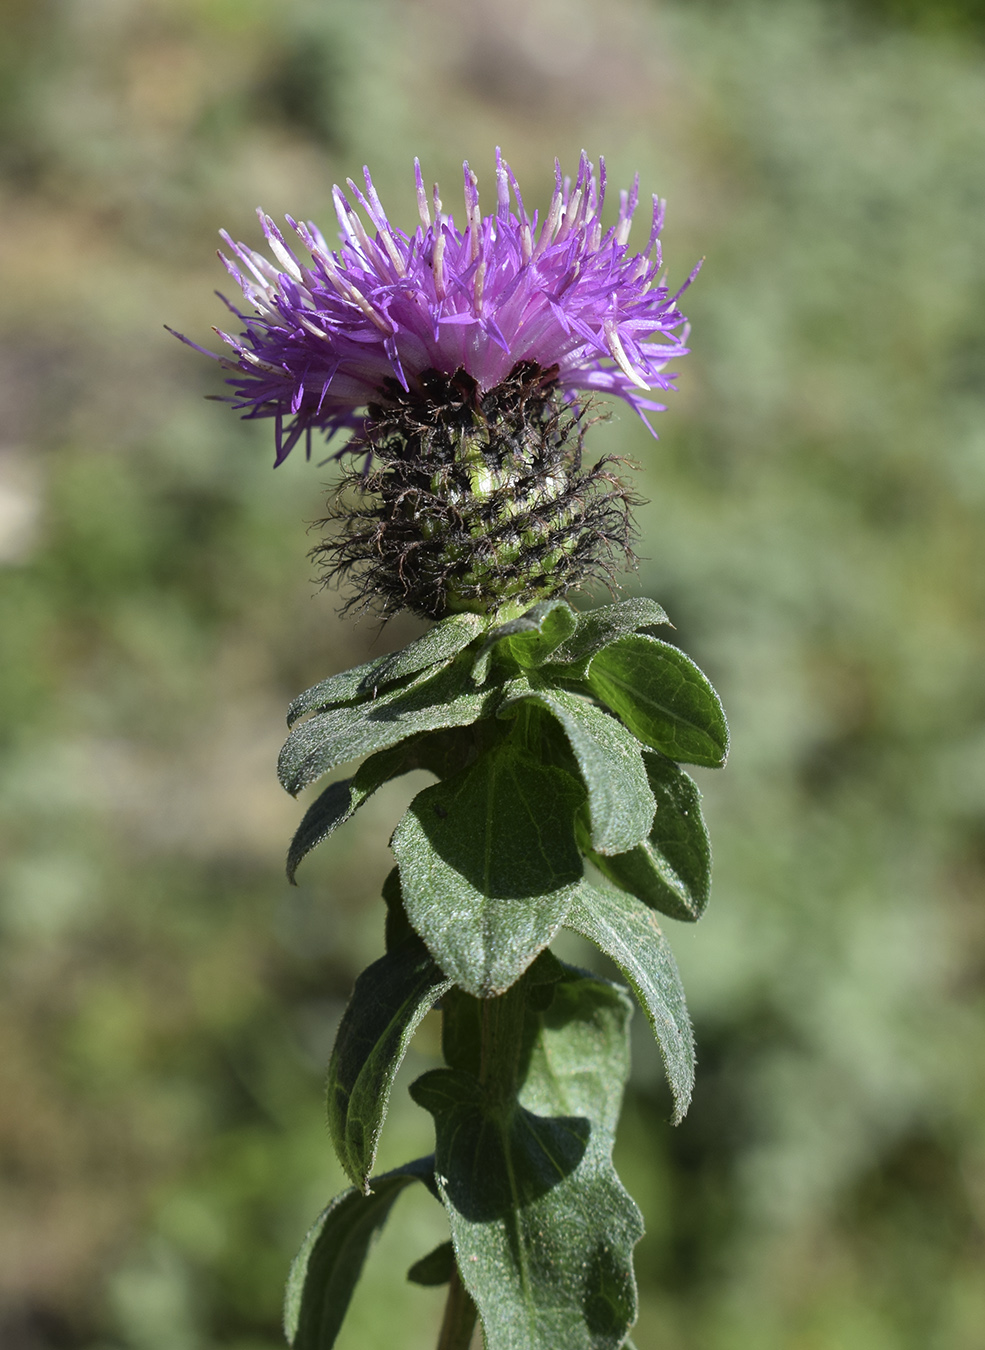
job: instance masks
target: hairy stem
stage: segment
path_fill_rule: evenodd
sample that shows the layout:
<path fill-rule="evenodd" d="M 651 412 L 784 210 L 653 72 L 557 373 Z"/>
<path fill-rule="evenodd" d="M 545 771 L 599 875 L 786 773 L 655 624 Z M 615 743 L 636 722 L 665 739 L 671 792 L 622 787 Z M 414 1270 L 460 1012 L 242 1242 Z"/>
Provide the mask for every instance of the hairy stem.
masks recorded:
<path fill-rule="evenodd" d="M 480 1048 L 477 1068 L 479 1080 L 484 1089 L 488 1106 L 505 1117 L 511 1110 L 517 1094 L 522 1068 L 524 1018 L 526 1007 L 526 981 L 522 978 L 504 994 L 496 998 L 475 1000 L 456 990 L 457 1002 L 446 1000 L 445 1019 L 453 1017 L 453 1007 L 457 1007 L 457 1017 L 478 1018 Z M 457 1266 L 452 1273 L 437 1350 L 468 1350 L 477 1320 L 477 1309 L 463 1283 Z"/>
<path fill-rule="evenodd" d="M 526 1001 L 525 982 L 523 977 L 500 997 L 482 1000 L 480 1080 L 486 1090 L 487 1099 L 491 1105 L 508 1109 L 515 1098 L 519 1085 L 518 1080 L 523 1042 L 523 1030 Z"/>

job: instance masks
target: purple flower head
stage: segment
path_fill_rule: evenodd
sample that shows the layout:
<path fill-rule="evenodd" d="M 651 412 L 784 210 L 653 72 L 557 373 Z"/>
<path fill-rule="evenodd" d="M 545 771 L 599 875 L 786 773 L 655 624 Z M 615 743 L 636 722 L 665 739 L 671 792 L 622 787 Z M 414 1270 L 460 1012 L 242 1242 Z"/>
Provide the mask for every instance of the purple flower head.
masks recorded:
<path fill-rule="evenodd" d="M 464 164 L 465 229 L 444 212 L 435 186 L 430 205 L 417 160 L 415 167 L 420 226 L 409 236 L 389 223 L 367 169 L 364 192 L 348 179 L 352 199 L 369 220 L 369 230 L 347 195 L 335 186 L 333 196 L 341 232 L 341 247 L 334 253 L 316 227 L 286 219 L 311 260 L 304 263 L 268 215 L 258 213 L 274 262 L 223 234 L 233 258 L 219 254 L 254 312 L 229 307 L 244 326 L 239 337 L 215 330 L 236 355 L 221 362 L 232 371 L 233 403 L 248 418 L 275 417 L 278 465 L 305 434 L 309 456 L 312 431 L 359 430 L 367 403 L 385 401 L 389 381 L 409 391 L 429 368 L 448 376 L 463 368 L 484 392 L 502 382 L 520 361 L 557 369 L 557 385 L 571 403 L 586 393 L 615 394 L 641 414 L 664 407 L 646 396 L 652 388 L 672 389 L 674 377 L 664 366 L 686 352 L 687 324 L 676 303 L 693 277 L 673 296 L 660 276 L 664 203 L 654 196 L 650 237 L 644 252 L 630 256 L 626 245 L 638 196 L 638 177 L 631 192 L 621 191 L 618 221 L 604 232 L 601 220 L 606 181 L 604 160 L 597 175 L 583 152 L 574 184 L 556 168 L 555 190 L 546 218 L 527 215 L 514 174 L 496 151 L 497 207 L 495 214 L 481 215 L 476 175 Z"/>

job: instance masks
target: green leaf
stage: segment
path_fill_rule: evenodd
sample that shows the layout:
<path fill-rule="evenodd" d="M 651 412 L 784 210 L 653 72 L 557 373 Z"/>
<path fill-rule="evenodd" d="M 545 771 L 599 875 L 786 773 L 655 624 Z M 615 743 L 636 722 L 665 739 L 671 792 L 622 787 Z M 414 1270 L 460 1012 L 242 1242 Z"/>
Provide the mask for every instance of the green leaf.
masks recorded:
<path fill-rule="evenodd" d="M 445 663 L 453 659 L 487 628 L 488 620 L 485 616 L 466 612 L 452 615 L 438 622 L 420 637 L 399 651 L 384 658 L 380 674 L 381 682 L 398 680 L 434 664 Z"/>
<path fill-rule="evenodd" d="M 576 629 L 577 617 L 566 601 L 556 598 L 538 603 L 523 615 L 490 630 L 475 659 L 471 678 L 479 686 L 487 679 L 494 650 L 501 644 L 508 641 L 510 654 L 518 664 L 526 668 L 537 667 L 550 657 L 554 650 Z"/>
<path fill-rule="evenodd" d="M 355 1185 L 367 1191 L 367 1179 L 373 1166 L 393 1082 L 415 1030 L 436 1001 L 450 988 L 451 982 L 439 971 L 420 938 L 414 937 L 389 951 L 360 974 L 337 1033 L 328 1073 L 327 1096 L 329 1130 L 340 1162 Z"/>
<path fill-rule="evenodd" d="M 476 739 L 461 728 L 453 728 L 418 735 L 369 757 L 352 778 L 331 783 L 309 806 L 295 834 L 288 852 L 287 875 L 293 885 L 298 866 L 305 856 L 351 818 L 359 807 L 387 781 L 417 769 L 425 769 L 442 778 L 462 768 L 476 755 Z M 499 732 L 490 727 L 486 739 L 493 739 Z"/>
<path fill-rule="evenodd" d="M 367 759 L 352 778 L 335 782 L 323 791 L 308 808 L 292 840 L 287 856 L 287 874 L 293 884 L 298 866 L 308 853 L 354 815 L 357 809 L 384 783 L 419 766 L 416 750 L 419 737 L 382 751 Z"/>
<path fill-rule="evenodd" d="M 488 997 L 508 988 L 552 938 L 563 921 L 572 889 L 583 873 L 573 816 L 585 798 L 581 785 L 562 769 L 543 765 L 526 752 L 506 741 L 485 752 L 473 766 L 419 793 L 393 835 L 392 847 L 399 865 L 406 913 L 445 973 L 475 997 Z"/>
<path fill-rule="evenodd" d="M 654 800 L 644 766 L 642 750 L 636 738 L 615 718 L 584 696 L 562 689 L 538 689 L 523 697 L 544 707 L 559 721 L 569 741 L 587 790 L 592 844 L 600 854 L 624 854 L 646 838 L 654 819 Z M 499 716 L 504 715 L 510 705 L 505 702 Z"/>
<path fill-rule="evenodd" d="M 533 626 L 524 630 L 519 630 L 509 635 L 510 652 L 519 665 L 526 668 L 536 668 L 545 662 L 562 642 L 574 632 L 577 624 L 577 616 L 564 600 L 556 599 L 543 602 L 528 612 L 524 619 L 532 621 Z"/>
<path fill-rule="evenodd" d="M 453 1245 L 450 1241 L 446 1241 L 412 1265 L 407 1274 L 408 1281 L 428 1287 L 440 1286 L 449 1282 L 454 1270 L 455 1262 Z"/>
<path fill-rule="evenodd" d="M 710 842 L 701 811 L 699 790 L 693 780 L 671 761 L 651 752 L 645 752 L 644 760 L 657 809 L 648 839 L 631 851 L 607 858 L 590 851 L 589 858 L 607 877 L 652 908 L 678 920 L 695 921 L 701 917 L 710 897 L 711 863 Z"/>
<path fill-rule="evenodd" d="M 334 1199 L 310 1229 L 291 1268 L 285 1296 L 284 1325 L 285 1337 L 294 1350 L 332 1350 L 365 1260 L 370 1243 L 383 1226 L 398 1195 L 416 1179 L 433 1187 L 433 1157 L 414 1162 L 374 1180 L 374 1191 L 366 1197 L 351 1188 Z"/>
<path fill-rule="evenodd" d="M 305 714 L 376 697 L 378 690 L 438 665 L 447 664 L 484 630 L 487 620 L 471 613 L 451 616 L 434 626 L 421 637 L 396 653 L 390 653 L 323 680 L 297 697 L 290 706 L 287 717 L 289 727 Z"/>
<path fill-rule="evenodd" d="M 639 1211 L 620 1183 L 611 1161 L 613 1135 L 628 1067 L 627 1027 L 631 1006 L 624 992 L 603 981 L 567 970 L 548 1010 L 537 1017 L 536 1035 L 519 1099 L 511 1108 L 493 1109 L 477 1079 L 462 1070 L 440 1069 L 424 1075 L 411 1087 L 412 1096 L 434 1116 L 436 1131 L 435 1178 L 449 1218 L 459 1272 L 481 1315 L 487 1350 L 612 1350 L 622 1347 L 637 1310 L 630 1253 L 643 1231 Z"/>
<path fill-rule="evenodd" d="M 618 715 L 639 740 L 675 761 L 720 768 L 728 753 L 728 728 L 719 698 L 699 668 L 676 647 L 645 635 L 635 634 L 620 638 L 603 648 L 592 659 L 587 678 L 592 692 Z"/>
<path fill-rule="evenodd" d="M 456 663 L 419 683 L 383 694 L 370 702 L 332 709 L 316 715 L 293 731 L 282 748 L 278 765 L 279 781 L 292 795 L 342 763 L 394 746 L 416 733 L 457 726 L 464 726 L 493 714 L 501 696 L 498 689 L 476 691 L 470 686 L 467 667 Z"/>
<path fill-rule="evenodd" d="M 693 1037 L 679 974 L 672 953 L 651 910 L 629 894 L 603 889 L 584 882 L 573 899 L 565 924 L 593 942 L 616 963 L 632 987 L 646 1013 L 659 1046 L 675 1103 L 674 1124 L 679 1123 L 688 1108 L 694 1083 L 694 1052 Z"/>
<path fill-rule="evenodd" d="M 621 636 L 646 628 L 669 623 L 669 619 L 661 606 L 648 598 L 631 598 L 620 602 L 603 606 L 578 614 L 575 632 L 552 653 L 551 664 L 576 664 L 584 662 L 602 648 Z"/>

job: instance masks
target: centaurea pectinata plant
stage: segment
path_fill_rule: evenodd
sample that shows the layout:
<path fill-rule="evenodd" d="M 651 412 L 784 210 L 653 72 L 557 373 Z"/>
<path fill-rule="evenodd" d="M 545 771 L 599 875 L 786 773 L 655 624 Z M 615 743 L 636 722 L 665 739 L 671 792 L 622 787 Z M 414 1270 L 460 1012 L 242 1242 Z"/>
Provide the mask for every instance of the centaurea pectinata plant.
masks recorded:
<path fill-rule="evenodd" d="M 339 1029 L 328 1073 L 328 1121 L 337 1156 L 354 1184 L 318 1217 L 291 1269 L 286 1302 L 286 1337 L 299 1350 L 333 1346 L 370 1244 L 403 1188 L 422 1183 L 446 1210 L 451 1238 L 410 1268 L 414 1282 L 450 1285 L 438 1350 L 466 1350 L 479 1317 L 488 1350 L 624 1347 L 637 1310 L 631 1251 L 644 1228 L 610 1158 L 629 1061 L 627 1031 L 632 1004 L 624 988 L 556 959 L 549 946 L 562 927 L 587 937 L 615 962 L 646 1012 L 662 1053 L 679 1121 L 692 1093 L 694 1046 L 677 969 L 655 914 L 696 921 L 709 899 L 710 851 L 696 786 L 679 765 L 721 766 L 727 753 L 727 728 L 718 696 L 688 656 L 653 634 L 669 621 L 654 600 L 630 599 L 576 612 L 564 597 L 591 581 L 612 579 L 618 559 L 632 566 L 632 496 L 612 459 L 584 467 L 583 441 L 596 395 L 621 397 L 646 420 L 650 389 L 673 387 L 665 363 L 686 353 L 686 322 L 661 275 L 662 204 L 654 197 L 650 240 L 639 255 L 627 252 L 638 188 L 621 193 L 617 223 L 602 228 L 605 177 L 583 156 L 573 185 L 559 171 L 547 216 L 528 216 L 511 169 L 496 155 L 497 211 L 481 216 L 476 178 L 465 165 L 465 225 L 460 231 L 415 170 L 421 225 L 410 237 L 388 221 L 367 170 L 364 189 L 334 190 L 342 246 L 333 251 L 314 225 L 288 221 L 304 252 L 260 214 L 273 261 L 228 238 L 226 265 L 246 296 L 238 336 L 224 333 L 233 405 L 250 418 L 274 418 L 278 465 L 301 440 L 348 430 L 347 467 L 315 552 L 329 577 L 349 580 L 353 604 L 387 615 L 405 607 L 435 624 L 406 648 L 326 679 L 294 700 L 278 771 L 293 795 L 342 764 L 362 760 L 352 777 L 330 783 L 307 809 L 288 852 L 288 875 L 388 780 L 420 768 L 438 780 L 417 794 L 390 840 L 396 863 L 383 888 L 385 953 L 359 976 Z M 423 1074 L 410 1093 L 435 1118 L 435 1154 L 371 1177 L 394 1077 L 416 1028 L 431 1008 L 441 1007 L 444 1067 Z"/>

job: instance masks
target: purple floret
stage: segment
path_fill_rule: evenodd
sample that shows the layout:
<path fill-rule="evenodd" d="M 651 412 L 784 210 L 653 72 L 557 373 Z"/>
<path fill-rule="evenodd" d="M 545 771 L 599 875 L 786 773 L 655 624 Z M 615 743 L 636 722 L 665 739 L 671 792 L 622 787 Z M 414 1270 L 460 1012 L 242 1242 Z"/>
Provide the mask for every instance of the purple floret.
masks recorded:
<path fill-rule="evenodd" d="M 220 255 L 254 313 L 228 306 L 245 328 L 238 337 L 215 329 L 237 356 L 220 360 L 235 373 L 233 405 L 247 418 L 275 417 L 278 465 L 305 434 L 309 456 L 312 431 L 359 430 L 367 403 L 385 399 L 386 383 L 395 379 L 407 390 L 430 368 L 449 376 L 462 367 L 486 391 L 503 381 L 520 361 L 558 369 L 558 385 L 572 403 L 585 393 L 617 395 L 642 416 L 665 407 L 646 396 L 652 388 L 671 389 L 674 377 L 665 364 L 686 352 L 687 324 L 676 303 L 697 269 L 674 296 L 659 277 L 664 203 L 654 196 L 651 234 L 644 252 L 629 257 L 626 246 L 638 197 L 638 177 L 631 192 L 621 192 L 618 222 L 603 233 L 601 219 L 606 180 L 604 160 L 597 175 L 583 152 L 573 186 L 556 163 L 555 193 L 545 220 L 527 216 L 514 175 L 496 151 L 497 213 L 481 216 L 476 175 L 464 164 L 465 228 L 461 232 L 443 209 L 435 187 L 430 205 L 418 161 L 414 163 L 421 225 L 411 237 L 388 222 L 367 168 L 364 192 L 348 179 L 351 196 L 376 231 L 371 235 L 348 197 L 336 186 L 332 193 L 341 230 L 341 247 L 334 253 L 316 227 L 286 219 L 311 259 L 303 263 L 269 216 L 258 214 L 275 262 L 222 234 L 233 256 Z"/>

